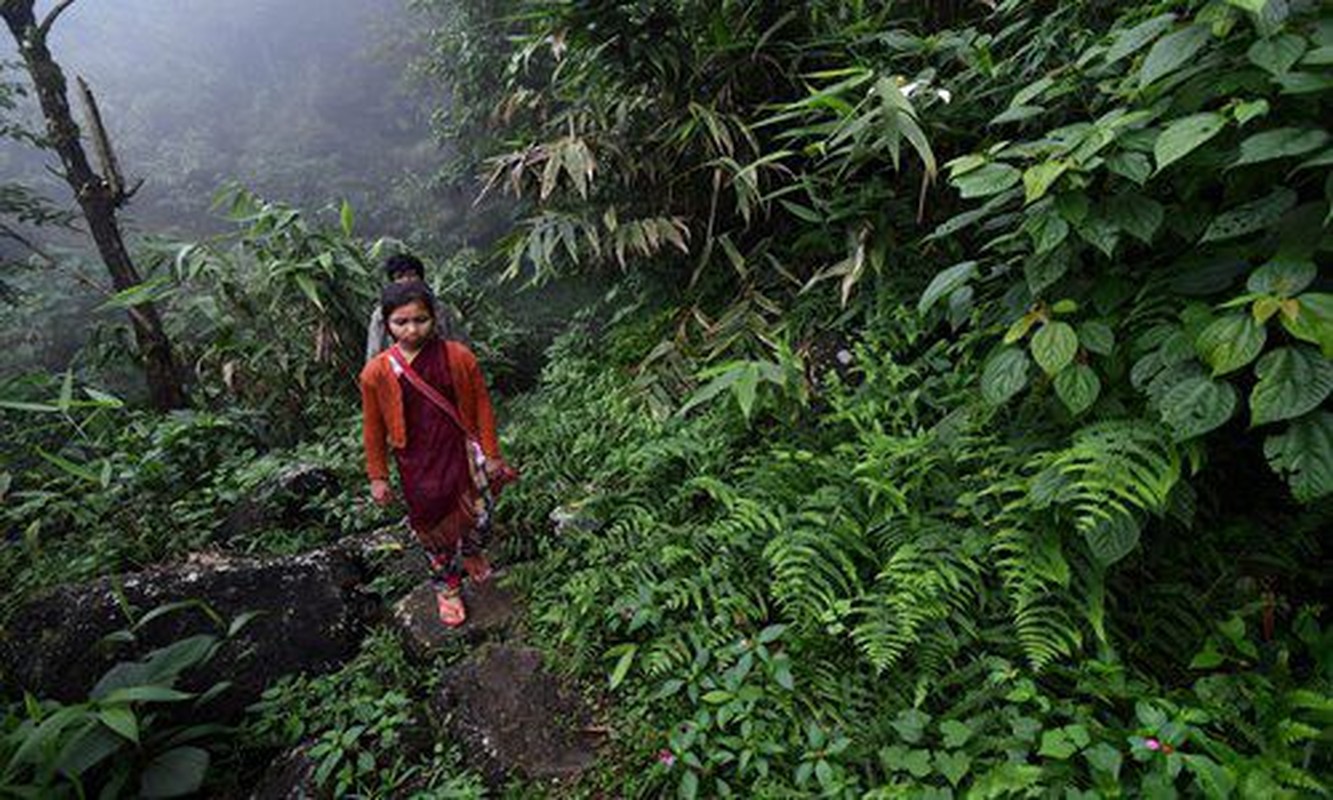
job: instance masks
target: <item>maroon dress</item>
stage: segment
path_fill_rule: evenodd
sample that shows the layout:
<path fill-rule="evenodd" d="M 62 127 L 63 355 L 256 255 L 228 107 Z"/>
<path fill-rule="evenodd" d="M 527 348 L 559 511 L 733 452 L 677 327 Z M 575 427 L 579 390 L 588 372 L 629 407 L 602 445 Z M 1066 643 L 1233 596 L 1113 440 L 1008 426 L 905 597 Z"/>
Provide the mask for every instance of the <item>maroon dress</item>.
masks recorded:
<path fill-rule="evenodd" d="M 471 483 L 466 458 L 466 438 L 455 422 L 441 409 L 415 388 L 405 376 L 398 375 L 402 392 L 407 436 L 405 447 L 394 450 L 411 526 L 428 550 L 441 554 L 451 552 L 472 522 L 470 497 Z M 422 348 L 411 364 L 413 370 L 451 402 L 457 404 L 445 347 L 435 340 Z"/>

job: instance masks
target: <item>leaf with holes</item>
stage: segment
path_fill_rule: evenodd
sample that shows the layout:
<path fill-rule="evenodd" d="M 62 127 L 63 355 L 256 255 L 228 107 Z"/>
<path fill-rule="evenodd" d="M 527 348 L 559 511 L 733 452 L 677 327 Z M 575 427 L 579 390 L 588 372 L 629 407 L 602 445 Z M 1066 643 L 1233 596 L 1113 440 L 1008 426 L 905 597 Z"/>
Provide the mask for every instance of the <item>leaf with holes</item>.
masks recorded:
<path fill-rule="evenodd" d="M 1220 114 L 1209 112 L 1203 112 L 1175 120 L 1162 131 L 1154 145 L 1154 154 L 1158 172 L 1187 155 L 1201 145 L 1216 136 L 1225 126 L 1226 118 Z"/>
<path fill-rule="evenodd" d="M 1241 166 L 1281 158 L 1303 155 L 1318 149 L 1330 140 L 1329 134 L 1322 129 L 1286 127 L 1255 134 L 1241 142 L 1240 155 L 1232 166 Z"/>
<path fill-rule="evenodd" d="M 1213 430 L 1226 423 L 1234 413 L 1238 402 L 1237 391 L 1228 383 L 1203 376 L 1196 376 L 1179 382 L 1166 391 L 1158 404 L 1163 421 L 1171 430 L 1176 440 L 1181 441 L 1191 439 Z"/>
<path fill-rule="evenodd" d="M 1320 411 L 1295 420 L 1284 433 L 1268 437 L 1263 447 L 1271 468 L 1286 479 L 1294 497 L 1301 502 L 1308 502 L 1333 493 L 1333 413 Z"/>
<path fill-rule="evenodd" d="M 1041 368 L 1049 375 L 1055 375 L 1072 362 L 1078 347 L 1078 338 L 1074 328 L 1067 323 L 1058 321 L 1045 323 L 1031 339 L 1031 349 L 1033 357 Z"/>
<path fill-rule="evenodd" d="M 1057 395 L 1072 415 L 1076 416 L 1091 407 L 1100 394 L 1101 386 L 1100 380 L 1094 370 L 1085 364 L 1074 364 L 1055 375 L 1054 386 Z"/>
<path fill-rule="evenodd" d="M 1298 417 L 1318 407 L 1333 390 L 1333 364 L 1318 352 L 1302 346 L 1278 348 L 1264 355 L 1256 365 L 1255 371 L 1259 379 L 1251 394 L 1250 400 L 1252 425 L 1256 426 L 1276 421 Z"/>
<path fill-rule="evenodd" d="M 1257 322 L 1252 315 L 1242 312 L 1221 317 L 1208 325 L 1197 337 L 1195 347 L 1199 355 L 1212 369 L 1213 376 L 1220 376 L 1246 365 L 1259 356 L 1266 341 L 1266 328 Z"/>
<path fill-rule="evenodd" d="M 1270 227 L 1297 203 L 1297 194 L 1292 190 L 1284 187 L 1278 189 L 1266 196 L 1218 215 L 1209 225 L 1200 241 L 1204 243 L 1225 240 L 1249 234 Z"/>
<path fill-rule="evenodd" d="M 1285 34 L 1253 42 L 1246 54 L 1250 62 L 1273 75 L 1281 75 L 1290 70 L 1300 59 L 1306 48 L 1306 42 L 1300 35 Z"/>
<path fill-rule="evenodd" d="M 1247 280 L 1247 291 L 1254 294 L 1272 295 L 1281 298 L 1293 297 L 1309 286 L 1317 276 L 1317 269 L 1314 263 L 1307 259 L 1298 259 L 1279 257 L 1257 269 Z"/>
<path fill-rule="evenodd" d="M 1024 388 L 1028 381 L 1028 374 L 1029 359 L 1024 351 L 1015 347 L 1004 347 L 990 356 L 984 367 L 981 379 L 981 388 L 983 396 L 987 402 L 993 405 L 1002 405 Z"/>
<path fill-rule="evenodd" d="M 1141 90 L 1173 72 L 1191 60 L 1208 41 L 1210 37 L 1209 28 L 1195 23 L 1161 38 L 1152 47 L 1145 58 L 1139 73 L 1139 86 Z"/>

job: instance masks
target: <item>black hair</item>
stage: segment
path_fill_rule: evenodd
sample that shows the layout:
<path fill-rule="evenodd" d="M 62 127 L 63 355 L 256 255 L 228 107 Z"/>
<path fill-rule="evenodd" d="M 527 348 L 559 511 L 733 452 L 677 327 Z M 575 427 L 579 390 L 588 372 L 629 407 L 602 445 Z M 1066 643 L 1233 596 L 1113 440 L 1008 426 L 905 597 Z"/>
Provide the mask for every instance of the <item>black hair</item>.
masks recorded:
<path fill-rule="evenodd" d="M 434 320 L 435 299 L 434 294 L 426 284 L 420 281 L 390 283 L 381 291 L 381 311 L 384 324 L 387 330 L 390 314 L 398 308 L 416 301 L 422 301 Z"/>
<path fill-rule="evenodd" d="M 406 272 L 414 272 L 419 280 L 424 278 L 424 266 L 422 261 L 414 255 L 403 253 L 397 253 L 387 258 L 384 263 L 383 268 L 389 280 L 393 282 L 399 274 Z"/>

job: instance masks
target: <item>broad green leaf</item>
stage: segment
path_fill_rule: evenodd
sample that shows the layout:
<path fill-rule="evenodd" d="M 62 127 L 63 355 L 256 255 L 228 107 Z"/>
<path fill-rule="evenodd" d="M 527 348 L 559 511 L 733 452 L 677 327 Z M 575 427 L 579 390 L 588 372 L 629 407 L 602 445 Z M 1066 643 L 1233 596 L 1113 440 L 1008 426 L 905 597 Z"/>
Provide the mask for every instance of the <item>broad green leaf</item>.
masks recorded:
<path fill-rule="evenodd" d="M 1075 416 L 1090 408 L 1100 394 L 1101 384 L 1097 375 L 1092 368 L 1084 364 L 1074 364 L 1058 373 L 1054 380 L 1054 387 L 1057 394 L 1071 414 Z"/>
<path fill-rule="evenodd" d="M 1136 25 L 1119 33 L 1105 54 L 1105 63 L 1109 65 L 1140 50 L 1174 25 L 1176 18 L 1175 14 L 1163 14 Z"/>
<path fill-rule="evenodd" d="M 173 702 L 185 700 L 192 698 L 194 694 L 162 686 L 131 686 L 112 690 L 104 696 L 103 702 L 109 704 L 124 702 Z"/>
<path fill-rule="evenodd" d="M 918 313 L 923 315 L 927 313 L 941 297 L 947 295 L 977 275 L 977 261 L 965 261 L 943 270 L 934 277 L 923 293 L 918 305 Z"/>
<path fill-rule="evenodd" d="M 1113 155 L 1106 160 L 1106 166 L 1110 171 L 1142 186 L 1152 174 L 1152 163 L 1145 154 L 1136 152 L 1121 152 Z"/>
<path fill-rule="evenodd" d="M 1262 266 L 1251 274 L 1247 282 L 1247 291 L 1254 294 L 1270 295 L 1282 298 L 1293 297 L 1309 286 L 1317 276 L 1317 268 L 1313 262 L 1305 259 L 1278 258 Z"/>
<path fill-rule="evenodd" d="M 1077 232 L 1082 239 L 1096 248 L 1109 258 L 1113 257 L 1115 250 L 1120 238 L 1118 228 L 1106 218 L 1101 216 L 1092 216 L 1076 226 Z"/>
<path fill-rule="evenodd" d="M 1028 374 L 1029 359 L 1022 349 L 1015 347 L 1004 347 L 990 356 L 984 366 L 981 381 L 981 388 L 984 399 L 992 405 L 1002 405 L 1024 388 L 1028 381 Z"/>
<path fill-rule="evenodd" d="M 1069 163 L 1061 159 L 1053 159 L 1031 166 L 1023 172 L 1022 176 L 1025 192 L 1025 203 L 1032 203 L 1045 195 L 1052 185 L 1069 168 Z"/>
<path fill-rule="evenodd" d="M 1062 248 L 1053 252 L 1042 255 L 1034 255 L 1027 258 L 1024 263 L 1024 276 L 1030 293 L 1034 296 L 1040 296 L 1045 290 L 1059 281 L 1067 272 L 1069 263 L 1066 249 Z"/>
<path fill-rule="evenodd" d="M 114 706 L 105 708 L 98 712 L 99 719 L 109 728 L 126 739 L 137 744 L 139 743 L 139 727 L 137 717 L 133 709 L 126 706 Z"/>
<path fill-rule="evenodd" d="M 124 742 L 122 738 L 94 720 L 90 720 L 64 744 L 56 756 L 54 766 L 56 770 L 67 775 L 80 776 L 122 749 Z"/>
<path fill-rule="evenodd" d="M 920 742 L 925 732 L 926 726 L 931 722 L 931 715 L 913 707 L 900 712 L 889 724 L 895 729 L 902 741 L 908 744 L 914 744 Z"/>
<path fill-rule="evenodd" d="M 1252 120 L 1266 115 L 1270 109 L 1269 103 L 1263 99 L 1252 101 L 1244 101 L 1237 104 L 1233 109 L 1232 114 L 1237 123 L 1242 127 Z"/>
<path fill-rule="evenodd" d="M 1181 380 L 1173 386 L 1162 396 L 1159 405 L 1163 421 L 1171 430 L 1176 440 L 1181 441 L 1191 439 L 1213 430 L 1226 423 L 1234 413 L 1238 402 L 1237 391 L 1228 383 L 1201 376 Z"/>
<path fill-rule="evenodd" d="M 1157 168 L 1159 172 L 1188 154 L 1198 147 L 1218 134 L 1226 125 L 1226 118 L 1220 114 L 1212 112 L 1202 112 L 1172 121 L 1161 133 L 1154 144 L 1154 152 Z"/>
<path fill-rule="evenodd" d="M 973 734 L 973 729 L 967 724 L 958 720 L 946 720 L 941 722 L 939 726 L 943 739 L 944 748 L 957 749 L 966 744 Z"/>
<path fill-rule="evenodd" d="M 1287 127 L 1263 132 L 1245 139 L 1241 144 L 1239 157 L 1233 166 L 1252 164 L 1280 158 L 1296 156 L 1311 152 L 1323 146 L 1331 137 L 1323 129 Z"/>
<path fill-rule="evenodd" d="M 1123 756 L 1115 747 L 1105 742 L 1100 742 L 1085 750 L 1082 755 L 1093 769 L 1106 774 L 1113 779 L 1118 778 L 1123 762 Z"/>
<path fill-rule="evenodd" d="M 1283 325 L 1290 334 L 1299 339 L 1316 344 L 1320 347 L 1325 358 L 1333 359 L 1333 294 L 1317 293 L 1306 293 L 1295 298 L 1297 313 L 1293 318 L 1284 314 L 1281 318 Z"/>
<path fill-rule="evenodd" d="M 1031 350 L 1033 358 L 1048 375 L 1055 375 L 1071 363 L 1078 350 L 1078 339 L 1075 330 L 1067 322 L 1053 321 L 1043 325 L 1031 339 Z"/>
<path fill-rule="evenodd" d="M 1107 324 L 1095 320 L 1084 322 L 1078 326 L 1078 337 L 1081 344 L 1090 352 L 1100 355 L 1110 355 L 1114 347 L 1115 339 L 1113 331 Z"/>
<path fill-rule="evenodd" d="M 1086 744 L 1086 731 L 1083 732 L 1083 736 L 1078 738 L 1071 734 L 1069 729 L 1077 726 L 1067 726 L 1062 728 L 1050 729 L 1043 732 L 1038 755 L 1059 760 L 1066 760 L 1075 754 L 1080 749 L 1079 738 Z"/>
<path fill-rule="evenodd" d="M 1267 329 L 1247 313 L 1235 313 L 1221 317 L 1209 324 L 1199 335 L 1195 343 L 1198 354 L 1212 369 L 1213 376 L 1220 376 L 1245 366 L 1259 356 L 1266 341 Z"/>
<path fill-rule="evenodd" d="M 1008 108 L 990 120 L 989 125 L 999 125 L 1023 121 L 1037 116 L 1045 112 L 1045 107 L 1038 105 L 1020 105 Z"/>
<path fill-rule="evenodd" d="M 210 761 L 209 753 L 201 748 L 187 746 L 173 749 L 156 756 L 146 766 L 140 777 L 139 794 L 145 798 L 156 798 L 177 797 L 193 793 L 201 786 Z"/>
<path fill-rule="evenodd" d="M 1284 187 L 1276 190 L 1264 197 L 1222 213 L 1213 219 L 1201 238 L 1201 243 L 1225 240 L 1249 234 L 1271 226 L 1296 204 L 1297 196 L 1293 190 Z"/>
<path fill-rule="evenodd" d="M 969 771 L 972 763 L 971 757 L 965 753 L 961 752 L 949 753 L 940 751 L 934 754 L 935 768 L 952 786 L 956 788 Z"/>
<path fill-rule="evenodd" d="M 1255 371 L 1259 379 L 1251 394 L 1250 400 L 1252 425 L 1256 426 L 1276 421 L 1298 417 L 1318 407 L 1333 390 L 1333 364 L 1318 352 L 1302 346 L 1281 347 L 1264 355 L 1256 365 Z"/>
<path fill-rule="evenodd" d="M 1108 204 L 1107 211 L 1108 219 L 1119 228 L 1145 244 L 1151 245 L 1154 237 L 1164 218 L 1164 210 L 1160 204 L 1153 200 L 1135 192 L 1125 192 L 1112 198 Z"/>
<path fill-rule="evenodd" d="M 1326 66 L 1333 65 L 1333 46 L 1321 46 L 1306 53 L 1301 60 L 1301 64 L 1308 66 Z"/>
<path fill-rule="evenodd" d="M 1018 184 L 1023 174 L 1015 167 L 999 162 L 991 162 L 950 181 L 958 189 L 962 198 L 969 199 L 993 195 Z"/>
<path fill-rule="evenodd" d="M 987 163 L 987 157 L 981 154 L 973 153 L 953 159 L 943 165 L 948 170 L 950 179 L 956 178 L 964 174 L 979 168 Z"/>
<path fill-rule="evenodd" d="M 1306 47 L 1306 42 L 1302 37 L 1294 34 L 1284 34 L 1255 41 L 1246 53 L 1250 62 L 1273 75 L 1281 75 L 1289 71 L 1300 59 Z"/>
<path fill-rule="evenodd" d="M 1069 225 L 1060 215 L 1048 209 L 1042 213 L 1030 217 L 1023 227 L 1033 241 L 1035 256 L 1042 256 L 1052 251 L 1068 237 Z"/>
<path fill-rule="evenodd" d="M 1273 470 L 1286 479 L 1295 498 L 1301 502 L 1310 502 L 1333 492 L 1333 413 L 1320 411 L 1295 419 L 1284 433 L 1268 437 L 1264 446 L 1265 454 Z"/>
<path fill-rule="evenodd" d="M 1149 51 L 1140 69 L 1138 85 L 1142 89 L 1168 75 L 1191 60 L 1208 41 L 1211 35 L 1207 27 L 1197 24 L 1193 24 L 1165 36 L 1158 40 Z"/>
<path fill-rule="evenodd" d="M 1110 565 L 1122 559 L 1137 546 L 1140 538 L 1140 525 L 1132 515 L 1120 510 L 1102 510 L 1098 515 L 1089 518 L 1081 528 L 1086 542 L 1094 558 L 1103 565 Z"/>
<path fill-rule="evenodd" d="M 1010 108 L 1026 105 L 1054 85 L 1054 79 L 1049 76 L 1043 76 L 1028 85 L 1014 95 L 1009 104 Z"/>
<path fill-rule="evenodd" d="M 1308 94 L 1328 91 L 1333 88 L 1333 78 L 1326 75 L 1307 72 L 1290 72 L 1274 78 L 1280 84 L 1284 95 L 1295 95 Z"/>
<path fill-rule="evenodd" d="M 1318 154 L 1304 161 L 1296 167 L 1293 171 L 1299 171 L 1315 167 L 1333 165 L 1333 148 L 1329 148 Z"/>

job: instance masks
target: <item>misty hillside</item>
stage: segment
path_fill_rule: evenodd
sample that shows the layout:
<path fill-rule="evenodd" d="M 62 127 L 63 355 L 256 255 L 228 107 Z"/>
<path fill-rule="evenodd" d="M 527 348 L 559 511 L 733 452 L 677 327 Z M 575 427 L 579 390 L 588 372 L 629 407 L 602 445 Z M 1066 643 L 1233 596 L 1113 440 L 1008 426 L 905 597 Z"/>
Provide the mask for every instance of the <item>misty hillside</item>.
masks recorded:
<path fill-rule="evenodd" d="M 371 0 L 119 0 L 80 3 L 67 10 L 53 32 L 50 46 L 71 80 L 81 74 L 92 86 L 126 175 L 147 180 L 129 208 L 132 219 L 142 228 L 207 229 L 217 223 L 206 213 L 212 193 L 232 178 L 271 198 L 314 207 L 345 196 L 363 210 L 362 220 L 389 233 L 405 234 L 403 215 L 421 213 L 426 224 L 443 222 L 449 212 L 424 199 L 422 188 L 439 162 L 420 108 L 427 100 L 419 86 L 414 96 L 402 91 L 408 50 L 399 5 Z M 0 170 L 39 180 L 62 203 L 68 194 L 39 165 L 53 158 L 7 142 L 0 146 Z M 0 59 L 16 58 L 11 41 L 0 46 Z"/>

